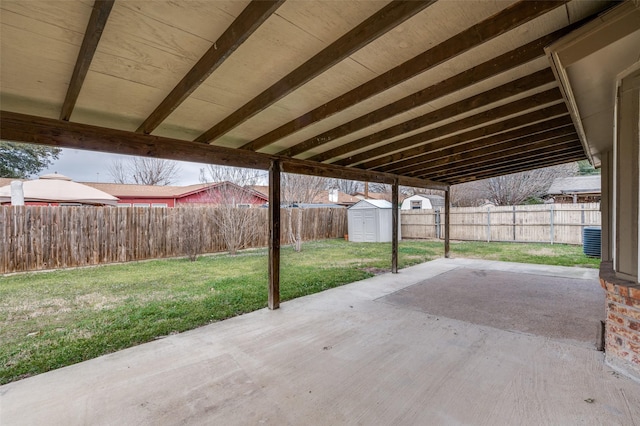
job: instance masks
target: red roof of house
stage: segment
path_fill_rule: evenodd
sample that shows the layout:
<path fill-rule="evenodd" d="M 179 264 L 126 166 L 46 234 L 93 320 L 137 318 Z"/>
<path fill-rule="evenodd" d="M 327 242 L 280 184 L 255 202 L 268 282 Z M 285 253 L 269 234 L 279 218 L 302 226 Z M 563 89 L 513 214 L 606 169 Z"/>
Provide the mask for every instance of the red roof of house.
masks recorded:
<path fill-rule="evenodd" d="M 340 191 L 338 191 L 338 201 L 330 201 L 329 194 L 330 190 L 323 190 L 313 199 L 313 204 L 335 204 L 348 205 L 358 203 L 356 202 L 361 201 L 357 198 Z M 251 187 L 256 191 L 268 196 L 269 188 L 268 186 L 255 185 Z"/>
<path fill-rule="evenodd" d="M 90 182 L 83 184 L 96 188 L 113 195 L 122 198 L 142 197 L 147 198 L 181 198 L 205 190 L 226 184 L 235 185 L 229 182 L 224 182 L 201 184 L 196 184 L 185 186 L 166 186 L 144 185 L 129 184 L 101 183 Z M 263 194 L 250 188 L 244 188 L 260 198 L 264 198 L 267 202 L 267 197 Z"/>

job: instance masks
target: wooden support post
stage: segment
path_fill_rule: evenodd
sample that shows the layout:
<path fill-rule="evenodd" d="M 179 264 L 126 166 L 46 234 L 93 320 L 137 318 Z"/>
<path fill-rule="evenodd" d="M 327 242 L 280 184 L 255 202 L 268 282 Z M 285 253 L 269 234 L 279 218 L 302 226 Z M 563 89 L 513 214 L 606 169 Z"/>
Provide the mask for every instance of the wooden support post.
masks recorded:
<path fill-rule="evenodd" d="M 444 244 L 445 258 L 450 258 L 450 187 L 445 192 L 445 239 Z"/>
<path fill-rule="evenodd" d="M 392 186 L 392 261 L 391 270 L 394 274 L 398 272 L 398 258 L 399 222 L 398 195 L 398 180 L 396 179 Z"/>
<path fill-rule="evenodd" d="M 512 219 L 513 227 L 513 241 L 516 241 L 517 237 L 516 226 L 516 206 L 514 205 L 512 209 L 513 209 Z"/>
<path fill-rule="evenodd" d="M 280 279 L 280 185 L 280 163 L 277 161 L 272 161 L 269 171 L 269 263 L 269 282 L 268 305 L 269 309 L 278 309 L 280 302 L 280 293 L 279 289 Z"/>

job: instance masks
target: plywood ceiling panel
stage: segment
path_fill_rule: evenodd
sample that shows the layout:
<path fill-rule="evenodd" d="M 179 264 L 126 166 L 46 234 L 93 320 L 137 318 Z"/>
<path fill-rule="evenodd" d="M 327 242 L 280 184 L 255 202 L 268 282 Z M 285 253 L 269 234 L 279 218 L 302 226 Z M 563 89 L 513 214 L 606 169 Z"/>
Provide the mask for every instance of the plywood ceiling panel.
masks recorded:
<path fill-rule="evenodd" d="M 84 26 L 77 23 L 86 21 L 91 12 L 91 6 L 83 3 L 22 2 L 3 1 L 0 5 L 0 72 L 1 77 L 0 90 L 8 96 L 2 99 L 3 108 L 13 108 L 17 111 L 28 109 L 27 99 L 31 99 L 32 108 L 40 111 L 44 116 L 51 116 L 55 108 L 62 106 L 69 80 L 84 33 Z"/>
<path fill-rule="evenodd" d="M 355 61 L 380 74 L 440 43 L 471 26 L 489 17 L 510 5 L 513 1 L 440 1 L 406 22 L 392 30 L 383 37 L 373 42 L 352 56 Z"/>
<path fill-rule="evenodd" d="M 572 0 L 564 6 L 554 2 L 478 1 L 441 1 L 420 10 L 393 27 L 346 56 L 335 54 L 340 60 L 320 73 L 309 72 L 294 86 L 298 88 L 281 97 L 281 93 L 228 127 L 212 133 L 214 145 L 324 161 L 344 165 L 357 165 L 368 157 L 394 161 L 390 153 L 401 152 L 412 143 L 428 143 L 406 138 L 430 130 L 434 141 L 508 119 L 504 116 L 458 127 L 459 122 L 556 86 L 554 81 L 533 88 L 509 89 L 507 98 L 496 96 L 486 105 L 477 98 L 466 108 L 465 100 L 548 68 L 548 58 L 515 54 L 521 47 L 608 7 L 609 2 Z M 236 45 L 209 71 L 191 78 L 189 89 L 177 94 L 178 101 L 162 110 L 152 127 L 138 129 L 229 27 L 245 16 L 250 0 L 211 0 L 173 1 L 117 0 L 113 6 L 83 82 L 72 85 L 80 90 L 70 121 L 129 131 L 143 131 L 180 140 L 203 140 L 203 132 L 228 125 L 219 123 L 389 4 L 390 0 L 322 1 L 287 0 L 255 18 L 253 27 L 244 26 L 247 37 Z M 93 8 L 93 0 L 63 1 L 3 0 L 0 4 L 0 91 L 2 110 L 58 118 Z M 409 73 L 395 68 L 437 45 L 436 62 L 423 57 L 427 68 L 413 62 Z M 476 46 L 475 35 L 464 31 L 484 21 L 480 39 L 487 40 Z M 509 114 L 515 117 L 562 100 L 558 99 Z M 497 29 L 511 27 L 509 22 L 527 22 L 504 33 Z M 443 49 L 441 44 L 459 34 L 454 45 Z M 505 11 L 498 26 L 491 18 L 498 12 Z M 587 87 L 589 75 L 573 77 Z M 496 70 L 490 61 L 504 54 Z M 477 66 L 483 72 L 479 78 L 472 77 Z M 602 109 L 595 105 L 589 111 L 596 115 Z M 491 174 L 483 165 L 479 175 Z M 426 94 L 406 98 L 427 89 Z M 392 70 L 400 77 L 384 74 Z M 619 48 L 633 51 L 633 45 Z M 525 60 L 511 61 L 514 55 Z M 560 107 L 553 114 L 564 114 Z M 419 175 L 419 165 L 412 173 Z"/>

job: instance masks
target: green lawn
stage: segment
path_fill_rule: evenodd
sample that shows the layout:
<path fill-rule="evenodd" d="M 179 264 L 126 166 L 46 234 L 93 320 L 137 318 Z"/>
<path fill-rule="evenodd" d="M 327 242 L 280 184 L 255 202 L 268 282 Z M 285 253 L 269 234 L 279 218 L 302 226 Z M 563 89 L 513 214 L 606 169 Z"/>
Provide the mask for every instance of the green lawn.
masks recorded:
<path fill-rule="evenodd" d="M 48 371 L 233 316 L 265 307 L 267 300 L 267 263 L 266 250 L 253 250 L 232 257 L 226 255 L 202 256 L 195 263 L 185 259 L 157 260 L 153 261 L 0 277 L 0 384 Z M 301 253 L 295 253 L 289 246 L 282 249 L 281 288 L 282 300 L 288 300 L 366 278 L 390 268 L 390 243 L 349 243 L 342 240 L 326 240 L 305 244 Z M 559 265 L 598 267 L 599 259 L 589 259 L 582 254 L 581 247 L 543 244 L 474 243 L 452 243 L 452 256 Z M 399 266 L 404 267 L 440 257 L 443 251 L 443 243 L 433 241 L 405 241 L 399 245 Z"/>

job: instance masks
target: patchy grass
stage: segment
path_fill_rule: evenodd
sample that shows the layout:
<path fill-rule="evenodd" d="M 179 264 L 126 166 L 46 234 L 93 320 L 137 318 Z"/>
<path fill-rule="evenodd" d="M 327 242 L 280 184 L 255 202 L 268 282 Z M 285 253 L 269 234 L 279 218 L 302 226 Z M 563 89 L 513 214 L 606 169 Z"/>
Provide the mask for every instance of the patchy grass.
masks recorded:
<path fill-rule="evenodd" d="M 206 324 L 265 307 L 267 300 L 267 263 L 266 250 L 252 250 L 232 257 L 225 255 L 202 256 L 195 263 L 185 259 L 158 260 L 71 270 L 14 275 L 0 278 L 0 384 L 48 371 Z M 390 243 L 350 243 L 340 240 L 327 240 L 304 244 L 302 253 L 295 253 L 289 246 L 282 249 L 281 298 L 285 301 L 369 277 L 390 268 Z M 599 260 L 586 258 L 579 247 L 536 244 L 475 243 L 452 243 L 452 256 L 560 265 L 597 266 Z M 402 241 L 399 248 L 399 267 L 405 267 L 440 257 L 444 249 L 441 241 Z"/>
<path fill-rule="evenodd" d="M 451 242 L 451 252 L 453 257 L 477 258 L 482 259 L 537 264 L 544 264 L 560 266 L 571 266 L 593 268 L 599 268 L 600 259 L 587 257 L 583 254 L 581 246 L 575 246 L 560 244 L 520 243 L 484 242 Z"/>

